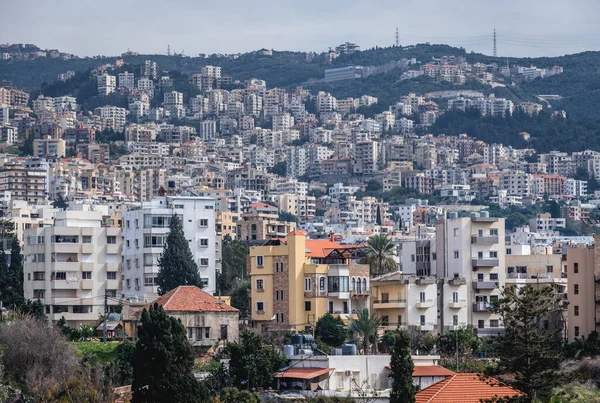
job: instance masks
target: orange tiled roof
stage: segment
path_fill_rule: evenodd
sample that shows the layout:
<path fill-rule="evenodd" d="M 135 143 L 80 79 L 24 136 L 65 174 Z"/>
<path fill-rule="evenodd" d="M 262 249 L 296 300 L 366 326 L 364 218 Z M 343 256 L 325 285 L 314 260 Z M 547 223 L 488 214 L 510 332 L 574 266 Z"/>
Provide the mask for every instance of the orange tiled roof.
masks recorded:
<path fill-rule="evenodd" d="M 306 240 L 306 248 L 307 250 L 306 255 L 313 257 L 318 257 L 323 258 L 329 255 L 333 249 L 339 248 L 343 248 L 343 246 L 334 241 L 328 240 L 324 240 L 321 239 L 317 240 Z"/>
<path fill-rule="evenodd" d="M 237 312 L 238 310 L 232 307 L 194 286 L 180 286 L 155 300 L 158 304 L 162 305 L 165 311 L 209 311 L 232 312 Z"/>
<path fill-rule="evenodd" d="M 263 202 L 259 202 L 251 204 L 250 203 L 249 207 L 254 208 L 265 208 L 276 209 L 276 207 Z"/>
<path fill-rule="evenodd" d="M 478 403 L 483 399 L 489 399 L 495 397 L 511 397 L 516 395 L 520 396 L 524 395 L 517 390 L 508 386 L 504 385 L 494 378 L 483 379 L 478 373 L 457 373 L 420 391 L 416 395 L 416 403 L 453 403 L 457 402 L 466 403 Z"/>
<path fill-rule="evenodd" d="M 334 370 L 334 368 L 291 368 L 285 371 L 276 373 L 275 376 L 277 378 L 287 378 L 302 379 L 309 380 L 328 373 Z"/>

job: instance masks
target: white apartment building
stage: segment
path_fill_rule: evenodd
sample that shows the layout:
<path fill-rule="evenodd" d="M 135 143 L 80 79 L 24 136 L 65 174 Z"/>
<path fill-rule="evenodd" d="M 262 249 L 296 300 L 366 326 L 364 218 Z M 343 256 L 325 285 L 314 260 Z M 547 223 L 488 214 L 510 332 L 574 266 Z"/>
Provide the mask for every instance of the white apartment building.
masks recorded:
<path fill-rule="evenodd" d="M 220 252 L 218 252 L 215 224 L 215 200 L 207 197 L 168 196 L 156 198 L 149 202 L 142 203 L 141 206 L 132 207 L 123 213 L 123 263 L 121 267 L 123 298 L 141 301 L 152 301 L 157 297 L 158 287 L 156 281 L 159 270 L 158 260 L 163 250 L 169 231 L 169 226 L 173 215 L 177 215 L 182 223 L 184 233 L 199 270 L 205 292 L 213 294 L 216 288 L 216 272 L 220 264 Z"/>
<path fill-rule="evenodd" d="M 99 95 L 104 96 L 108 95 L 114 92 L 116 88 L 116 77 L 111 75 L 105 74 L 97 77 L 97 86 Z"/>
<path fill-rule="evenodd" d="M 124 88 L 129 89 L 133 89 L 135 86 L 135 78 L 133 73 L 125 72 L 118 74 L 118 88 L 120 89 Z"/>
<path fill-rule="evenodd" d="M 69 326 L 77 327 L 84 323 L 93 324 L 97 322 L 99 315 L 104 313 L 104 297 L 117 298 L 119 291 L 119 268 L 121 261 L 121 231 L 118 227 L 102 227 L 102 213 L 91 211 L 58 211 L 56 215 L 54 225 L 24 230 L 24 292 L 26 299 L 39 300 L 45 305 L 45 312 L 49 320 L 55 322 L 64 316 Z M 109 311 L 117 311 L 119 304 L 115 299 L 108 299 Z"/>
<path fill-rule="evenodd" d="M 208 65 L 201 68 L 201 74 L 207 76 L 211 77 L 216 79 L 221 77 L 221 67 L 217 66 Z"/>
<path fill-rule="evenodd" d="M 61 96 L 53 98 L 53 107 L 57 114 L 71 113 L 75 113 L 78 107 L 77 104 L 76 97 L 70 96 Z"/>
<path fill-rule="evenodd" d="M 355 145 L 353 160 L 353 173 L 358 174 L 371 175 L 378 171 L 379 151 L 379 143 L 370 140 L 361 142 Z"/>
<path fill-rule="evenodd" d="M 165 92 L 164 94 L 163 105 L 166 111 L 167 111 L 173 116 L 179 117 L 183 116 L 184 111 L 183 104 L 183 93 L 175 91 Z"/>
<path fill-rule="evenodd" d="M 163 156 L 168 156 L 170 149 L 170 144 L 166 143 L 150 142 L 127 142 L 127 149 L 129 153 L 138 154 L 146 154 Z"/>
<path fill-rule="evenodd" d="M 107 128 L 111 128 L 117 130 L 122 130 L 126 122 L 127 110 L 124 108 L 113 106 L 105 106 L 101 107 L 94 108 L 94 114 L 100 116 L 105 122 Z"/>
<path fill-rule="evenodd" d="M 271 196 L 271 199 L 278 207 L 279 212 L 285 212 L 293 214 L 303 220 L 309 220 L 314 218 L 316 213 L 316 198 L 313 196 L 300 196 L 296 194 L 277 194 Z"/>
<path fill-rule="evenodd" d="M 506 191 L 508 196 L 518 196 L 523 197 L 532 195 L 532 175 L 524 172 L 518 171 L 510 171 L 502 174 L 499 184 L 499 190 L 503 190 Z"/>
<path fill-rule="evenodd" d="M 3 124 L 8 124 L 9 122 L 9 109 L 8 105 L 2 104 L 0 104 L 0 125 Z"/>
<path fill-rule="evenodd" d="M 574 178 L 567 178 L 564 184 L 564 192 L 563 190 L 564 195 L 579 198 L 587 195 L 587 181 L 572 179 Z"/>
<path fill-rule="evenodd" d="M 291 129 L 294 125 L 294 118 L 288 113 L 284 113 L 282 114 L 274 115 L 272 116 L 273 124 L 273 131 L 286 130 L 287 130 Z"/>
<path fill-rule="evenodd" d="M 345 186 L 342 182 L 333 184 L 333 186 L 329 188 L 329 196 L 335 201 L 339 200 L 343 197 L 345 197 L 353 194 L 360 190 L 360 186 Z"/>
<path fill-rule="evenodd" d="M 137 82 L 137 86 L 138 90 L 142 91 L 148 94 L 152 97 L 154 93 L 154 81 L 148 78 L 139 78 Z"/>

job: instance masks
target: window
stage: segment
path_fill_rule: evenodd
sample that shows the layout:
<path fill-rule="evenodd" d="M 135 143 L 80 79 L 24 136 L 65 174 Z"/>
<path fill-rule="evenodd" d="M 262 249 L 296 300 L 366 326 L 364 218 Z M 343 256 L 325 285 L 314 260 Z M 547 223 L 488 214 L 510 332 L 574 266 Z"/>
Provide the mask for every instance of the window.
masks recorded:
<path fill-rule="evenodd" d="M 411 262 L 415 262 L 415 254 L 411 254 Z"/>
<path fill-rule="evenodd" d="M 311 301 L 305 301 L 305 311 L 311 311 Z"/>
<path fill-rule="evenodd" d="M 263 267 L 264 265 L 264 256 L 256 256 L 256 265 L 260 267 Z"/>
<path fill-rule="evenodd" d="M 224 324 L 222 324 L 220 328 L 220 339 L 223 340 L 227 340 L 228 336 L 228 325 Z"/>
<path fill-rule="evenodd" d="M 208 327 L 206 328 L 204 328 L 204 335 L 206 339 L 210 338 L 210 328 Z"/>
<path fill-rule="evenodd" d="M 284 292 L 282 289 L 280 292 L 280 297 L 282 301 L 284 298 Z"/>
<path fill-rule="evenodd" d="M 144 247 L 156 247 L 163 248 L 167 238 L 167 235 L 145 235 L 144 238 Z"/>
<path fill-rule="evenodd" d="M 203 277 L 202 276 L 200 283 L 202 288 L 207 288 L 209 285 L 209 278 Z"/>
<path fill-rule="evenodd" d="M 437 255 L 434 251 L 432 254 L 432 260 L 436 260 Z"/>
<path fill-rule="evenodd" d="M 275 265 L 275 271 L 278 272 L 279 272 L 279 263 L 276 262 Z"/>
<path fill-rule="evenodd" d="M 496 273 L 490 273 L 490 281 L 497 281 L 498 279 L 498 274 Z"/>
<path fill-rule="evenodd" d="M 547 265 L 546 267 L 547 273 L 553 273 L 553 266 L 551 265 Z"/>
<path fill-rule="evenodd" d="M 208 219 L 200 219 L 199 222 L 199 226 L 202 227 L 208 227 Z"/>
<path fill-rule="evenodd" d="M 117 294 L 116 295 L 117 290 L 106 290 L 106 295 L 107 297 L 116 298 Z"/>
<path fill-rule="evenodd" d="M 201 238 L 200 241 L 200 246 L 203 247 L 208 247 L 209 243 L 209 242 L 208 238 Z"/>
<path fill-rule="evenodd" d="M 482 273 L 478 273 L 478 281 L 484 281 L 484 274 Z"/>
<path fill-rule="evenodd" d="M 144 280 L 144 285 L 147 286 L 153 286 L 157 285 L 157 278 L 155 277 L 149 276 L 151 277 L 145 277 Z"/>
<path fill-rule="evenodd" d="M 498 328 L 499 326 L 499 322 L 496 318 L 496 320 L 490 320 L 490 327 L 493 328 Z"/>
<path fill-rule="evenodd" d="M 511 248 L 507 248 L 506 250 L 506 254 L 509 255 L 513 254 L 512 253 L 512 249 Z"/>
<path fill-rule="evenodd" d="M 187 337 L 190 339 L 194 338 L 193 337 L 193 328 L 187 328 L 187 333 L 188 331 Z"/>
<path fill-rule="evenodd" d="M 204 207 L 206 208 L 204 209 L 214 209 L 214 206 L 210 205 L 208 205 Z"/>
<path fill-rule="evenodd" d="M 158 253 L 144 253 L 144 266 L 156 266 L 158 265 L 158 261 L 160 254 Z M 128 261 L 128 267 L 130 263 L 130 262 L 129 258 Z"/>
<path fill-rule="evenodd" d="M 126 222 L 126 227 L 129 228 L 130 228 L 130 222 L 128 219 Z"/>
<path fill-rule="evenodd" d="M 387 316 L 381 316 L 381 325 L 384 326 L 388 326 L 389 324 L 389 317 Z"/>
<path fill-rule="evenodd" d="M 107 236 L 107 244 L 116 244 L 117 242 L 117 237 L 115 236 Z"/>
<path fill-rule="evenodd" d="M 389 302 L 389 293 L 383 293 L 381 294 L 382 302 L 385 303 Z"/>
<path fill-rule="evenodd" d="M 209 264 L 209 259 L 207 258 L 200 258 L 200 266 L 208 266 Z"/>
<path fill-rule="evenodd" d="M 574 284 L 574 295 L 578 295 L 579 293 L 579 286 L 578 284 Z"/>
<path fill-rule="evenodd" d="M 574 316 L 579 316 L 579 306 L 575 305 L 574 308 Z"/>
<path fill-rule="evenodd" d="M 484 234 L 483 229 L 478 229 L 478 236 L 480 237 L 484 236 L 482 235 Z"/>
<path fill-rule="evenodd" d="M 453 326 L 458 326 L 458 322 L 459 318 L 458 315 L 453 315 Z"/>
<path fill-rule="evenodd" d="M 136 248 L 140 247 L 139 246 L 139 242 L 138 239 L 135 239 L 134 242 Z"/>
<path fill-rule="evenodd" d="M 276 290 L 276 300 L 279 300 L 279 290 Z"/>
<path fill-rule="evenodd" d="M 90 313 L 92 310 L 91 311 L 91 306 L 83 305 L 74 305 L 73 308 L 73 313 L 82 314 L 86 313 Z"/>
<path fill-rule="evenodd" d="M 459 258 L 459 252 L 460 251 L 456 250 L 454 252 L 454 258 L 457 259 Z"/>
<path fill-rule="evenodd" d="M 575 326 L 574 329 L 574 334 L 575 332 L 574 336 L 576 337 L 579 337 L 580 333 L 580 329 L 579 326 Z"/>
<path fill-rule="evenodd" d="M 196 340 L 202 340 L 202 328 L 196 328 Z"/>
<path fill-rule="evenodd" d="M 264 302 L 256 302 L 256 310 L 257 312 L 261 312 L 264 313 Z"/>
<path fill-rule="evenodd" d="M 45 279 L 45 272 L 33 272 L 33 281 L 44 281 Z"/>
<path fill-rule="evenodd" d="M 92 278 L 92 272 L 90 271 L 86 271 L 82 272 L 82 279 L 85 280 L 91 280 Z"/>
<path fill-rule="evenodd" d="M 453 302 L 456 302 L 454 303 L 458 302 L 458 292 L 453 292 Z"/>
<path fill-rule="evenodd" d="M 426 298 L 425 292 L 420 292 L 420 302 L 425 302 Z"/>
<path fill-rule="evenodd" d="M 256 289 L 259 291 L 264 291 L 264 279 L 256 279 Z"/>
<path fill-rule="evenodd" d="M 494 228 L 490 229 L 490 236 L 498 236 L 498 229 Z"/>
<path fill-rule="evenodd" d="M 34 299 L 41 299 L 45 298 L 45 290 L 35 290 L 34 289 L 33 294 Z"/>
<path fill-rule="evenodd" d="M 574 273 L 578 273 L 579 272 L 579 268 L 578 263 L 574 263 L 573 268 Z"/>
<path fill-rule="evenodd" d="M 126 279 L 126 287 L 128 288 L 132 287 L 130 285 L 130 279 Z"/>
<path fill-rule="evenodd" d="M 304 291 L 306 292 L 310 292 L 311 290 L 311 279 L 307 277 L 304 280 Z"/>
<path fill-rule="evenodd" d="M 485 328 L 485 321 L 483 320 L 478 320 L 478 328 L 481 329 Z"/>
<path fill-rule="evenodd" d="M 493 258 L 497 258 L 498 256 L 497 251 L 490 251 L 490 257 Z"/>
<path fill-rule="evenodd" d="M 420 325 L 423 326 L 424 326 L 426 322 L 425 321 L 425 315 L 420 315 Z"/>
<path fill-rule="evenodd" d="M 326 284 L 325 277 L 320 277 L 319 282 L 319 290 L 321 291 L 325 291 L 326 288 Z"/>
<path fill-rule="evenodd" d="M 36 263 L 44 263 L 45 261 L 45 254 L 41 253 L 39 254 L 34 254 L 33 257 L 33 262 Z"/>
<path fill-rule="evenodd" d="M 117 276 L 117 273 L 115 272 L 107 272 L 107 279 L 110 280 L 116 280 Z"/>
<path fill-rule="evenodd" d="M 85 236 L 82 236 L 82 241 L 84 244 L 87 243 L 92 243 L 92 236 L 87 235 L 83 235 Z"/>
<path fill-rule="evenodd" d="M 66 280 L 66 272 L 55 272 L 55 276 L 54 279 L 57 280 Z"/>
<path fill-rule="evenodd" d="M 479 259 L 483 258 L 483 253 L 484 252 L 480 251 L 478 253 L 478 258 L 481 258 Z"/>
<path fill-rule="evenodd" d="M 453 236 L 456 237 L 458 236 L 458 228 L 454 228 L 453 231 Z"/>
<path fill-rule="evenodd" d="M 130 240 L 127 240 L 126 243 L 126 247 L 129 248 L 130 246 Z"/>

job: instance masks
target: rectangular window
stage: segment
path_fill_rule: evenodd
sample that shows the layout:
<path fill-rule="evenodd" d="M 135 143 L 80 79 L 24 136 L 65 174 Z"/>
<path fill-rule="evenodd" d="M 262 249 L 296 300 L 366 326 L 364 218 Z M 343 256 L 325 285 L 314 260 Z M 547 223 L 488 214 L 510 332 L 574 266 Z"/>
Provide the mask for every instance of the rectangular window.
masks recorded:
<path fill-rule="evenodd" d="M 497 320 L 490 320 L 490 327 L 493 328 L 498 328 L 499 326 L 499 321 Z"/>
<path fill-rule="evenodd" d="M 201 238 L 200 241 L 200 246 L 203 247 L 208 247 L 209 243 L 209 242 L 208 238 Z"/>
<path fill-rule="evenodd" d="M 145 277 L 144 280 L 144 285 L 147 286 L 153 286 L 157 285 L 156 282 L 156 277 L 151 277 Z"/>
<path fill-rule="evenodd" d="M 458 236 L 458 228 L 454 228 L 453 231 L 453 236 L 456 237 Z"/>
<path fill-rule="evenodd" d="M 458 326 L 458 323 L 459 319 L 458 315 L 453 315 L 453 326 Z"/>
<path fill-rule="evenodd" d="M 458 292 L 453 292 L 453 302 L 456 302 L 454 303 L 458 302 Z"/>
<path fill-rule="evenodd" d="M 34 289 L 33 294 L 34 299 L 41 299 L 45 298 L 45 290 L 35 290 Z"/>
<path fill-rule="evenodd" d="M 389 316 L 384 316 L 386 315 L 382 316 L 381 317 L 381 325 L 384 326 L 388 326 L 389 324 Z"/>
<path fill-rule="evenodd" d="M 264 291 L 264 280 L 262 279 L 256 279 L 256 289 L 259 291 Z"/>
<path fill-rule="evenodd" d="M 434 253 L 432 253 L 432 260 L 436 260 L 437 255 L 434 251 Z"/>
<path fill-rule="evenodd" d="M 86 271 L 82 272 L 82 279 L 85 280 L 91 280 L 92 278 L 92 272 L 90 271 Z"/>
<path fill-rule="evenodd" d="M 209 259 L 207 258 L 200 258 L 200 266 L 201 266 L 205 267 L 209 265 Z"/>
<path fill-rule="evenodd" d="M 425 302 L 426 298 L 425 292 L 420 292 L 420 302 Z"/>
<path fill-rule="evenodd" d="M 497 251 L 490 251 L 490 257 L 493 258 L 497 258 L 498 256 Z"/>
<path fill-rule="evenodd" d="M 116 298 L 117 294 L 116 295 L 117 290 L 106 290 L 106 295 L 107 297 Z"/>
<path fill-rule="evenodd" d="M 107 244 L 116 244 L 117 242 L 117 237 L 115 236 L 107 236 Z"/>
<path fill-rule="evenodd" d="M 326 282 L 325 277 L 320 277 L 319 282 L 319 290 L 321 291 L 325 291 L 326 287 Z"/>
<path fill-rule="evenodd" d="M 512 253 L 512 249 L 511 248 L 507 248 L 506 250 L 506 254 L 509 255 L 513 254 Z"/>
<path fill-rule="evenodd" d="M 126 279 L 126 287 L 129 288 L 131 287 L 130 283 L 130 279 Z"/>
<path fill-rule="evenodd" d="M 55 272 L 55 276 L 54 279 L 57 280 L 66 280 L 66 272 Z"/>
<path fill-rule="evenodd" d="M 579 306 L 575 305 L 574 308 L 574 316 L 579 316 Z"/>
<path fill-rule="evenodd" d="M 208 227 L 208 219 L 200 219 L 199 222 L 199 226 L 204 228 L 207 227 Z"/>
<path fill-rule="evenodd" d="M 573 269 L 574 273 L 578 273 L 579 271 L 579 267 L 578 263 L 574 263 L 573 265 Z"/>
<path fill-rule="evenodd" d="M 423 326 L 424 326 L 426 322 L 425 315 L 420 315 L 420 325 Z"/>
<path fill-rule="evenodd" d="M 264 265 L 264 256 L 256 256 L 256 265 L 259 267 L 263 267 Z"/>
<path fill-rule="evenodd" d="M 203 277 L 202 277 L 200 282 L 202 287 L 203 288 L 207 288 L 209 285 L 209 278 Z"/>
<path fill-rule="evenodd" d="M 304 279 L 304 291 L 306 292 L 310 292 L 311 290 L 311 279 L 307 277 L 307 278 Z"/>
<path fill-rule="evenodd" d="M 202 328 L 196 328 L 196 340 L 202 340 L 202 336 L 203 332 L 202 333 Z"/>
<path fill-rule="evenodd" d="M 553 266 L 551 265 L 547 265 L 546 267 L 547 273 L 553 273 Z"/>
<path fill-rule="evenodd" d="M 167 238 L 167 235 L 145 235 L 144 238 L 144 247 L 156 247 L 163 248 Z"/>
<path fill-rule="evenodd" d="M 82 241 L 85 245 L 86 244 L 92 243 L 92 236 L 87 235 L 83 235 L 85 236 L 82 236 Z"/>
<path fill-rule="evenodd" d="M 495 228 L 491 229 L 490 230 L 490 236 L 498 236 L 499 232 L 498 234 L 498 229 L 493 229 Z"/>
<path fill-rule="evenodd" d="M 117 276 L 117 272 L 107 272 L 107 279 L 110 280 L 116 280 Z"/>
<path fill-rule="evenodd" d="M 485 328 L 485 321 L 483 320 L 478 320 L 478 328 L 481 329 Z"/>
<path fill-rule="evenodd" d="M 39 254 L 34 254 L 33 257 L 33 261 L 36 263 L 44 263 L 45 261 L 45 254 L 41 253 Z"/>
<path fill-rule="evenodd" d="M 188 339 L 192 339 L 193 337 L 193 328 L 189 327 L 191 328 L 187 328 L 187 333 L 188 333 L 187 335 Z"/>
<path fill-rule="evenodd" d="M 496 273 L 490 273 L 490 281 L 497 281 L 498 279 L 498 274 Z"/>
<path fill-rule="evenodd" d="M 130 248 L 130 240 L 127 240 L 126 243 L 126 247 L 129 248 Z"/>
<path fill-rule="evenodd" d="M 579 284 L 574 284 L 574 295 L 578 295 L 579 293 Z"/>
<path fill-rule="evenodd" d="M 160 254 L 156 253 L 144 253 L 144 266 L 158 266 L 158 260 L 160 256 Z M 127 260 L 128 264 L 128 269 L 130 265 L 130 260 L 129 259 Z"/>
<path fill-rule="evenodd" d="M 580 330 L 579 326 L 575 326 L 574 329 L 574 334 L 575 332 L 574 336 L 576 337 L 579 337 L 580 335 Z"/>
<path fill-rule="evenodd" d="M 206 328 L 204 328 L 204 333 L 205 331 L 204 335 L 206 339 L 210 338 L 210 328 L 208 327 Z"/>
<path fill-rule="evenodd" d="M 264 302 L 256 302 L 256 310 L 257 312 L 261 312 L 264 313 Z"/>
<path fill-rule="evenodd" d="M 33 272 L 33 281 L 44 281 L 45 279 L 45 272 Z"/>
<path fill-rule="evenodd" d="M 454 252 L 454 258 L 457 259 L 459 258 L 459 252 L 460 251 L 456 250 Z"/>
<path fill-rule="evenodd" d="M 305 301 L 305 311 L 311 311 L 311 301 Z"/>

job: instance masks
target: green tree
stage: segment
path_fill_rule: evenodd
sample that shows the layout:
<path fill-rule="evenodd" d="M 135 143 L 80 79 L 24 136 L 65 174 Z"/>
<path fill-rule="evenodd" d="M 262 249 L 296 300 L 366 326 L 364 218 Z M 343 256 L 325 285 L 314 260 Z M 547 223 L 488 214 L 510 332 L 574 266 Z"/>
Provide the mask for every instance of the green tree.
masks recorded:
<path fill-rule="evenodd" d="M 240 310 L 240 314 L 246 315 L 248 311 L 250 286 L 250 282 L 246 280 L 244 281 L 236 281 L 231 291 L 231 305 L 237 309 Z"/>
<path fill-rule="evenodd" d="M 132 363 L 136 348 L 136 344 L 132 342 L 128 341 L 119 344 L 116 349 L 116 355 L 114 359 L 106 368 L 107 375 L 114 385 L 120 386 L 132 384 L 133 379 L 133 368 Z"/>
<path fill-rule="evenodd" d="M 170 230 L 162 253 L 159 259 L 159 270 L 157 278 L 158 288 L 159 295 L 163 295 L 173 289 L 181 285 L 192 285 L 201 288 L 202 286 L 200 277 L 197 266 L 184 234 L 181 222 L 177 216 L 173 215 L 169 226 Z"/>
<path fill-rule="evenodd" d="M 335 317 L 328 312 L 318 320 L 315 327 L 315 336 L 329 346 L 333 347 L 337 347 L 342 345 L 346 339 L 347 335 L 347 330 L 342 319 L 339 316 Z"/>
<path fill-rule="evenodd" d="M 19 309 L 23 314 L 42 320 L 46 320 L 45 310 L 44 306 L 39 299 L 33 301 L 28 299 Z"/>
<path fill-rule="evenodd" d="M 557 381 L 557 370 L 562 357 L 556 345 L 560 335 L 560 329 L 552 330 L 544 330 L 541 324 L 543 320 L 553 314 L 561 300 L 550 286 L 538 289 L 529 285 L 518 288 L 514 287 L 505 288 L 500 299 L 492 308 L 492 312 L 500 315 L 506 332 L 494 343 L 498 358 L 498 373 L 512 373 L 511 385 L 524 392 L 532 401 L 547 394 Z"/>
<path fill-rule="evenodd" d="M 141 315 L 141 325 L 138 331 L 138 339 L 133 357 L 132 403 L 149 402 L 166 402 L 171 401 L 192 403 L 202 400 L 200 396 L 201 389 L 193 374 L 194 358 L 191 346 L 187 339 L 185 329 L 179 320 L 168 316 L 160 304 L 154 303 L 148 310 L 144 309 Z"/>
<path fill-rule="evenodd" d="M 230 343 L 224 349 L 223 354 L 230 359 L 229 364 L 229 374 L 225 384 L 230 384 L 239 389 L 269 388 L 272 385 L 274 373 L 283 365 L 285 359 L 278 350 L 263 344 L 259 335 L 248 331 L 242 331 L 240 335 L 240 343 Z"/>
<path fill-rule="evenodd" d="M 298 221 L 298 217 L 295 215 L 291 213 L 282 211 L 282 212 L 279 213 L 278 220 L 280 221 L 293 222 L 297 223 Z"/>
<path fill-rule="evenodd" d="M 64 210 L 68 208 L 68 203 L 65 199 L 62 193 L 58 192 L 56 199 L 52 202 L 53 207 L 62 210 Z"/>
<path fill-rule="evenodd" d="M 382 323 L 382 319 L 377 317 L 375 313 L 370 314 L 367 308 L 357 312 L 357 318 L 350 317 L 349 331 L 357 336 L 362 345 L 365 354 L 370 354 L 370 346 L 377 342 L 377 336 L 378 328 Z"/>
<path fill-rule="evenodd" d="M 218 279 L 218 284 L 221 295 L 229 295 L 234 288 L 236 281 L 244 278 L 246 269 L 246 261 L 249 251 L 248 247 L 243 241 L 237 240 L 233 240 L 228 234 L 223 238 L 222 245 L 222 273 L 219 274 Z"/>
<path fill-rule="evenodd" d="M 368 238 L 366 249 L 367 260 L 370 267 L 371 276 L 376 276 L 397 270 L 397 265 L 393 258 L 396 248 L 391 239 L 386 235 L 382 234 L 378 234 Z"/>
<path fill-rule="evenodd" d="M 245 390 L 239 390 L 235 388 L 231 387 L 227 387 L 222 389 L 219 394 L 219 401 L 222 403 L 260 403 L 260 398 L 256 392 L 252 392 Z"/>
<path fill-rule="evenodd" d="M 23 256 L 21 252 L 20 244 L 16 236 L 11 234 L 7 239 L 7 243 L 10 243 L 11 249 L 10 260 L 10 264 L 7 263 L 7 257 L 3 249 L 0 252 L 0 297 L 5 307 L 16 308 L 20 307 L 24 304 L 23 287 Z"/>
<path fill-rule="evenodd" d="M 287 173 L 287 163 L 286 161 L 282 161 L 277 163 L 273 166 L 274 167 L 268 169 L 269 172 L 277 175 L 283 177 L 285 177 Z"/>
<path fill-rule="evenodd" d="M 391 355 L 391 359 L 390 363 L 391 369 L 390 377 L 393 381 L 390 396 L 390 403 L 414 403 L 417 389 L 413 382 L 413 377 L 414 364 L 411 357 L 410 338 L 405 332 L 398 332 L 395 336 L 395 340 Z"/>

